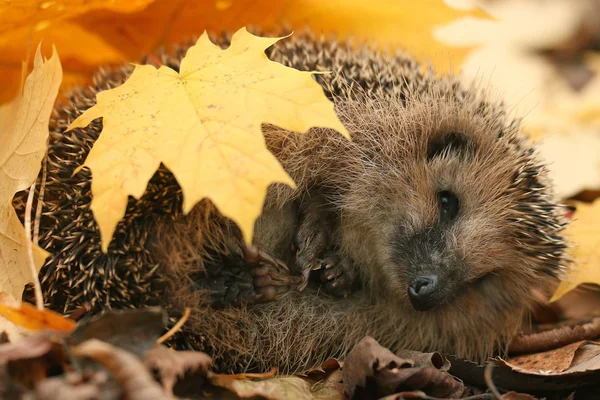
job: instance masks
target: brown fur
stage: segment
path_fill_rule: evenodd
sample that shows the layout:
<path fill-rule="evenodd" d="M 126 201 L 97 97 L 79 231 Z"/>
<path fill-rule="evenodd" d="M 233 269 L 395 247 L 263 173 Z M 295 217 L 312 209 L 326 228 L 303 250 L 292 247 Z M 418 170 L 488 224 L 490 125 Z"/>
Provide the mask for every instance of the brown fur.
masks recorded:
<path fill-rule="evenodd" d="M 518 122 L 507 117 L 502 105 L 490 102 L 474 88 L 463 88 L 451 77 L 439 78 L 402 54 L 391 56 L 365 48 L 357 51 L 345 43 L 298 33 L 267 51 L 272 59 L 303 70 L 329 70 L 335 73 L 317 76 L 354 140 L 348 141 L 335 132 L 315 128 L 303 135 L 265 127 L 266 142 L 298 185 L 296 191 L 282 185 L 271 186 L 263 214 L 256 225 L 255 244 L 283 259 L 294 258 L 290 251 L 300 217 L 297 209 L 305 200 L 320 196 L 337 218 L 334 240 L 342 256 L 350 257 L 364 287 L 359 292 L 342 299 L 328 296 L 314 286 L 288 293 L 279 301 L 247 307 L 212 308 L 208 293 L 197 288 L 209 258 L 227 252 L 229 241 L 238 237 L 235 229 L 205 200 L 187 216 L 180 215 L 181 194 L 170 174 L 162 167 L 152 180 L 143 199 L 130 201 L 125 221 L 120 223 L 107 255 L 100 253 L 97 228 L 89 209 L 89 171 L 73 174 L 101 130 L 100 122 L 64 135 L 65 126 L 93 103 L 94 92 L 119 85 L 130 73 L 130 68 L 101 73 L 92 90 L 78 90 L 70 97 L 70 104 L 59 107 L 53 123 L 48 162 L 45 209 L 39 243 L 54 254 L 41 273 L 47 301 L 52 307 L 68 313 L 84 301 L 95 309 L 162 304 L 175 316 L 186 307 L 193 308 L 192 318 L 175 344 L 209 351 L 223 369 L 266 368 L 277 365 L 288 371 L 313 367 L 327 357 L 344 354 L 367 333 L 392 349 L 435 350 L 481 360 L 501 348 L 517 332 L 534 301 L 529 292 L 534 286 L 546 290 L 565 263 L 561 221 L 542 167 L 538 164 L 529 145 L 519 136 Z M 449 189 L 461 198 L 461 215 L 443 233 L 443 247 L 454 262 L 448 276 L 455 288 L 439 306 L 427 312 L 415 311 L 408 300 L 406 287 L 417 267 L 410 238 L 430 230 L 439 220 L 436 191 Z M 426 160 L 430 144 L 451 132 L 462 132 L 474 149 L 468 161 L 454 154 Z M 177 69 L 185 47 L 172 54 L 162 53 L 162 62 Z M 214 39 L 227 46 L 227 35 Z"/>

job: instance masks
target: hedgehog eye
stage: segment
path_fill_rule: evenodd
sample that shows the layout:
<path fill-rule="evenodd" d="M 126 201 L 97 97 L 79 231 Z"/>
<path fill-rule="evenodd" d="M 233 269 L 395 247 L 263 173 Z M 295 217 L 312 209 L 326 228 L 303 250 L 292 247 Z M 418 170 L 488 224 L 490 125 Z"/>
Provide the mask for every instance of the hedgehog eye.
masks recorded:
<path fill-rule="evenodd" d="M 442 220 L 449 221 L 454 219 L 457 215 L 459 211 L 460 207 L 460 203 L 458 197 L 453 193 L 449 191 L 439 191 L 438 194 L 438 202 L 440 210 L 440 216 Z"/>

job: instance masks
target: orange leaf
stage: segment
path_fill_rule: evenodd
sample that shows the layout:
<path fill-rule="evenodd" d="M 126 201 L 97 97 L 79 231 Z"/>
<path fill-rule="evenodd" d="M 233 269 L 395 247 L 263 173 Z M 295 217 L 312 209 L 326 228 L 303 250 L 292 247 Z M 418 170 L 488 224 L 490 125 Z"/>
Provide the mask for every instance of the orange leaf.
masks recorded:
<path fill-rule="evenodd" d="M 12 307 L 4 304 L 0 304 L 0 314 L 13 323 L 25 329 L 34 331 L 41 330 L 51 330 L 69 333 L 73 331 L 76 326 L 76 322 L 57 313 L 48 309 L 39 310 L 34 306 L 28 303 L 21 303 L 19 308 Z"/>

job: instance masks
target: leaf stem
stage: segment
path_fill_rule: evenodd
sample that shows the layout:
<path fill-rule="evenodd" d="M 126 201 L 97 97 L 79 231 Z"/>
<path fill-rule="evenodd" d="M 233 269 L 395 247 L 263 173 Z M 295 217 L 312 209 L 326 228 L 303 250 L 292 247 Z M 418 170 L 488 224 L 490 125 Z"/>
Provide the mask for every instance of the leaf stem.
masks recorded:
<path fill-rule="evenodd" d="M 42 310 L 44 309 L 42 292 L 37 270 L 34 259 L 31 226 L 31 219 L 33 199 L 36 185 L 35 181 L 30 188 L 26 205 L 24 223 L 27 246 L 27 250 L 33 281 L 37 309 Z"/>

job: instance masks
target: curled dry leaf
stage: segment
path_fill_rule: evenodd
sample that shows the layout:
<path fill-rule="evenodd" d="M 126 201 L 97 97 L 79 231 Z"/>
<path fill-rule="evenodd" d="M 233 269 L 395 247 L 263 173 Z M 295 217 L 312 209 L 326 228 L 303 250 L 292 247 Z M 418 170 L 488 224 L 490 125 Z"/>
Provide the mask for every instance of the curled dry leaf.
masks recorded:
<path fill-rule="evenodd" d="M 141 360 L 131 353 L 120 348 L 96 339 L 91 339 L 71 348 L 71 354 L 75 357 L 89 357 L 99 362 L 114 375 L 122 390 L 126 398 L 132 400 L 164 400 L 168 399 L 160 386 L 152 377 L 145 367 Z"/>
<path fill-rule="evenodd" d="M 178 379 L 183 378 L 186 373 L 196 373 L 194 379 L 199 380 L 198 372 L 202 376 L 206 376 L 212 361 L 210 357 L 202 352 L 188 351 L 177 351 L 161 346 L 155 346 L 144 355 L 143 362 L 150 371 L 156 370 L 167 395 L 173 395 L 173 388 Z"/>
<path fill-rule="evenodd" d="M 16 299 L 20 299 L 25 285 L 35 279 L 31 275 L 27 250 L 25 232 L 11 203 L 14 194 L 31 186 L 37 177 L 40 169 L 42 159 L 46 153 L 49 130 L 48 125 L 50 116 L 62 79 L 62 68 L 57 54 L 54 50 L 51 58 L 44 62 L 39 45 L 34 58 L 33 70 L 25 82 L 23 93 L 9 103 L 0 106 L 0 290 L 9 293 Z"/>
<path fill-rule="evenodd" d="M 531 353 L 545 351 L 564 346 L 577 341 L 594 339 L 600 336 L 600 318 L 595 318 L 591 321 L 580 325 L 570 326 L 564 326 L 551 330 L 513 338 L 510 344 L 509 348 L 510 354 Z"/>
<path fill-rule="evenodd" d="M 447 373 L 431 365 L 431 356 L 422 357 L 423 365 L 417 365 L 414 360 L 400 358 L 381 346 L 372 338 L 367 336 L 356 345 L 345 360 L 343 372 L 344 380 L 344 395 L 348 398 L 370 398 L 376 393 L 379 397 L 402 391 L 419 389 L 423 391 L 428 395 L 440 397 L 459 398 L 464 391 L 464 385 Z M 447 366 L 445 361 L 440 362 L 434 357 L 433 365 Z"/>
<path fill-rule="evenodd" d="M 139 66 L 122 86 L 98 94 L 96 104 L 71 123 L 69 129 L 86 126 L 96 118 L 103 117 L 103 130 L 83 165 L 92 170 L 92 210 L 100 228 L 103 250 L 107 249 L 117 223 L 124 215 L 129 195 L 140 198 L 153 174 L 162 162 L 173 174 L 182 188 L 184 212 L 189 212 L 196 203 L 204 198 L 210 198 L 221 213 L 237 223 L 247 241 L 251 240 L 255 220 L 261 212 L 267 188 L 271 183 L 278 182 L 294 185 L 291 179 L 265 145 L 261 129 L 261 123 L 270 123 L 293 131 L 304 132 L 313 126 L 328 127 L 349 136 L 311 72 L 302 72 L 269 60 L 263 51 L 281 39 L 256 37 L 242 29 L 233 35 L 230 47 L 224 50 L 213 44 L 205 32 L 182 60 L 179 73 L 165 66 L 158 69 L 150 65 Z"/>

